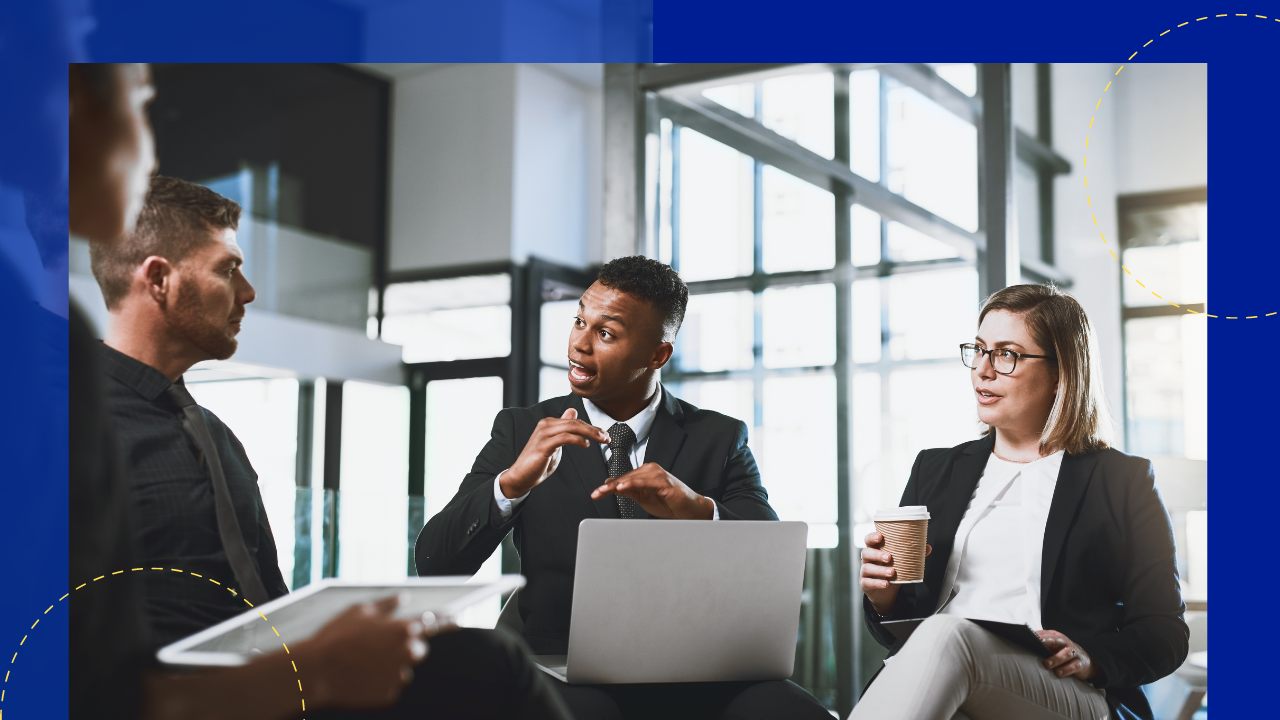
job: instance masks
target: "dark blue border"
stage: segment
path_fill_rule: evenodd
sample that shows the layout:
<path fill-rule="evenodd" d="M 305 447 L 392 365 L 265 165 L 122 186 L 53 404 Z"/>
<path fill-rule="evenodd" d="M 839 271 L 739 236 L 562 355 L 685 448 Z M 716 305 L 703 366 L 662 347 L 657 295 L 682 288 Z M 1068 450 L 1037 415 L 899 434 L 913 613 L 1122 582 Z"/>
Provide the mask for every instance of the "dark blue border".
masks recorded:
<path fill-rule="evenodd" d="M 4 3 L 0 13 L 0 76 L 7 106 L 0 118 L 0 243 L 25 243 L 16 189 L 65 166 L 65 128 L 42 100 L 65 95 L 65 62 L 70 60 L 223 61 L 704 61 L 994 61 L 1121 62 L 1148 39 L 1184 21 L 1225 10 L 1277 17 L 1277 2 L 1135 4 L 776 2 L 685 0 L 490 0 L 400 3 L 404 21 L 388 22 L 390 0 L 98 0 L 88 16 L 77 0 Z M 62 667 L 58 649 L 66 647 L 65 612 L 57 609 L 34 631 L 29 624 L 66 589 L 66 478 L 65 368 L 48 367 L 45 341 L 23 281 L 35 275 L 29 266 L 0 260 L 0 306 L 7 321 L 0 365 L 6 388 L 0 395 L 0 543 L 4 547 L 0 612 L 0 656 L 8 657 L 25 632 L 33 636 L 23 647 L 3 707 L 16 717 L 60 717 L 66 678 L 26 669 Z M 1243 316 L 1280 311 L 1274 272 L 1280 244 L 1276 228 L 1278 154 L 1276 73 L 1280 24 L 1231 16 L 1185 27 L 1142 51 L 1141 61 L 1210 63 L 1211 174 L 1214 190 L 1210 279 L 1215 314 Z M 1280 498 L 1275 470 L 1264 460 L 1275 443 L 1278 390 L 1274 373 L 1280 315 L 1271 318 L 1212 321 L 1210 397 L 1213 498 L 1248 503 L 1223 539 L 1242 562 L 1215 563 L 1215 581 L 1243 626 L 1215 635 L 1215 710 L 1236 717 L 1263 706 L 1271 669 L 1259 661 L 1276 582 L 1265 561 L 1273 544 L 1270 512 Z M 97 28 L 84 39 L 89 18 Z"/>

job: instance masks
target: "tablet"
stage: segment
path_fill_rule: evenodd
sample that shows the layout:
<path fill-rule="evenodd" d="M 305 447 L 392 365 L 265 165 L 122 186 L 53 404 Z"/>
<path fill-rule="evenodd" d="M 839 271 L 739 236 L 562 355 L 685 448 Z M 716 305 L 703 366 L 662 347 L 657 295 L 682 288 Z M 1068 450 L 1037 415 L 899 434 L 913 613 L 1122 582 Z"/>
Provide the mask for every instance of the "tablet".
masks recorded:
<path fill-rule="evenodd" d="M 969 620 L 992 633 L 1014 644 L 1046 658 L 1053 654 L 1028 625 L 969 618 Z M 891 632 L 900 642 L 905 643 L 924 618 L 880 622 L 883 627 Z"/>
<path fill-rule="evenodd" d="M 254 608 L 207 629 L 162 648 L 158 653 L 160 662 L 173 665 L 232 666 L 244 665 L 255 656 L 271 653 L 282 648 L 282 643 L 294 643 L 307 639 L 333 618 L 354 604 L 365 603 L 390 596 L 399 596 L 400 602 L 394 616 L 402 619 L 417 618 L 428 612 L 443 620 L 453 619 L 465 608 L 493 596 L 513 591 L 525 585 L 524 576 L 512 574 L 487 583 L 469 583 L 466 576 L 411 578 L 392 583 L 365 583 L 331 579 L 323 580 Z"/>

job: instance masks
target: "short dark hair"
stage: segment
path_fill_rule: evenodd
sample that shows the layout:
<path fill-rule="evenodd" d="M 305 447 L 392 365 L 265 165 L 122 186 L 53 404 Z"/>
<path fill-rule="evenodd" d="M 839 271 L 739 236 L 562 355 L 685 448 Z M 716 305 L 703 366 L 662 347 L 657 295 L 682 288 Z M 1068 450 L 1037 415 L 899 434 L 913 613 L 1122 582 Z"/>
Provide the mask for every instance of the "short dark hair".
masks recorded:
<path fill-rule="evenodd" d="M 133 273 L 149 256 L 160 256 L 177 265 L 211 239 L 211 234 L 228 229 L 237 230 L 241 212 L 239 204 L 201 185 L 170 177 L 154 176 L 134 232 L 120 242 L 112 244 L 91 243 L 91 269 L 102 291 L 107 307 L 112 310 L 128 293 Z"/>
<path fill-rule="evenodd" d="M 661 315 L 665 340 L 673 341 L 684 319 L 689 294 L 687 287 L 676 271 L 666 264 L 643 256 L 629 256 L 616 259 L 604 264 L 599 270 L 598 281 L 603 285 L 651 303 Z"/>

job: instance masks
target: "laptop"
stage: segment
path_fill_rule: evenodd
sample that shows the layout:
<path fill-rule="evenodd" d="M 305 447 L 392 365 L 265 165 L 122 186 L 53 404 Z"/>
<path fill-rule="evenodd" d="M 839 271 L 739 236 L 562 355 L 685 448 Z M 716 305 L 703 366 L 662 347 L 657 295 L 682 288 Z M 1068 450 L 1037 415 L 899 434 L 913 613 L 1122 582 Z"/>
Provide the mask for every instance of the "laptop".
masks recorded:
<path fill-rule="evenodd" d="M 538 667 L 569 684 L 610 684 L 773 680 L 788 678 L 793 674 L 806 552 L 807 525 L 802 522 L 587 519 L 579 527 L 568 656 L 535 656 Z"/>

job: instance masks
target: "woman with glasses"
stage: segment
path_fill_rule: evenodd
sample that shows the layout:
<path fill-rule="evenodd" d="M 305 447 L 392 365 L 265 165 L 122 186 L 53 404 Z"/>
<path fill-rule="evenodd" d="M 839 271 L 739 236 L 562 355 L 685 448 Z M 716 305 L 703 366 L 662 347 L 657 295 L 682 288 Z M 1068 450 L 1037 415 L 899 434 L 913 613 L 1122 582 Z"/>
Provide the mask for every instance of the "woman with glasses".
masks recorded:
<path fill-rule="evenodd" d="M 864 693 L 850 720 L 1054 719 L 1153 718 L 1140 686 L 1173 672 L 1188 655 L 1188 634 L 1178 582 L 1171 523 L 1154 484 L 1151 462 L 1109 448 L 1110 420 L 1103 396 L 1095 336 L 1079 302 L 1054 287 L 1021 284 L 994 293 L 982 307 L 975 341 L 961 345 L 961 359 L 968 368 L 984 437 L 952 448 L 925 450 L 916 459 L 900 505 L 929 507 L 928 546 L 923 582 L 896 584 L 893 559 L 878 531 L 867 535 L 861 574 L 866 623 L 890 656 Z M 1044 649 L 1004 640 L 971 620 L 995 621 L 1031 627 Z M 884 623 L 923 618 L 904 644 Z"/>

